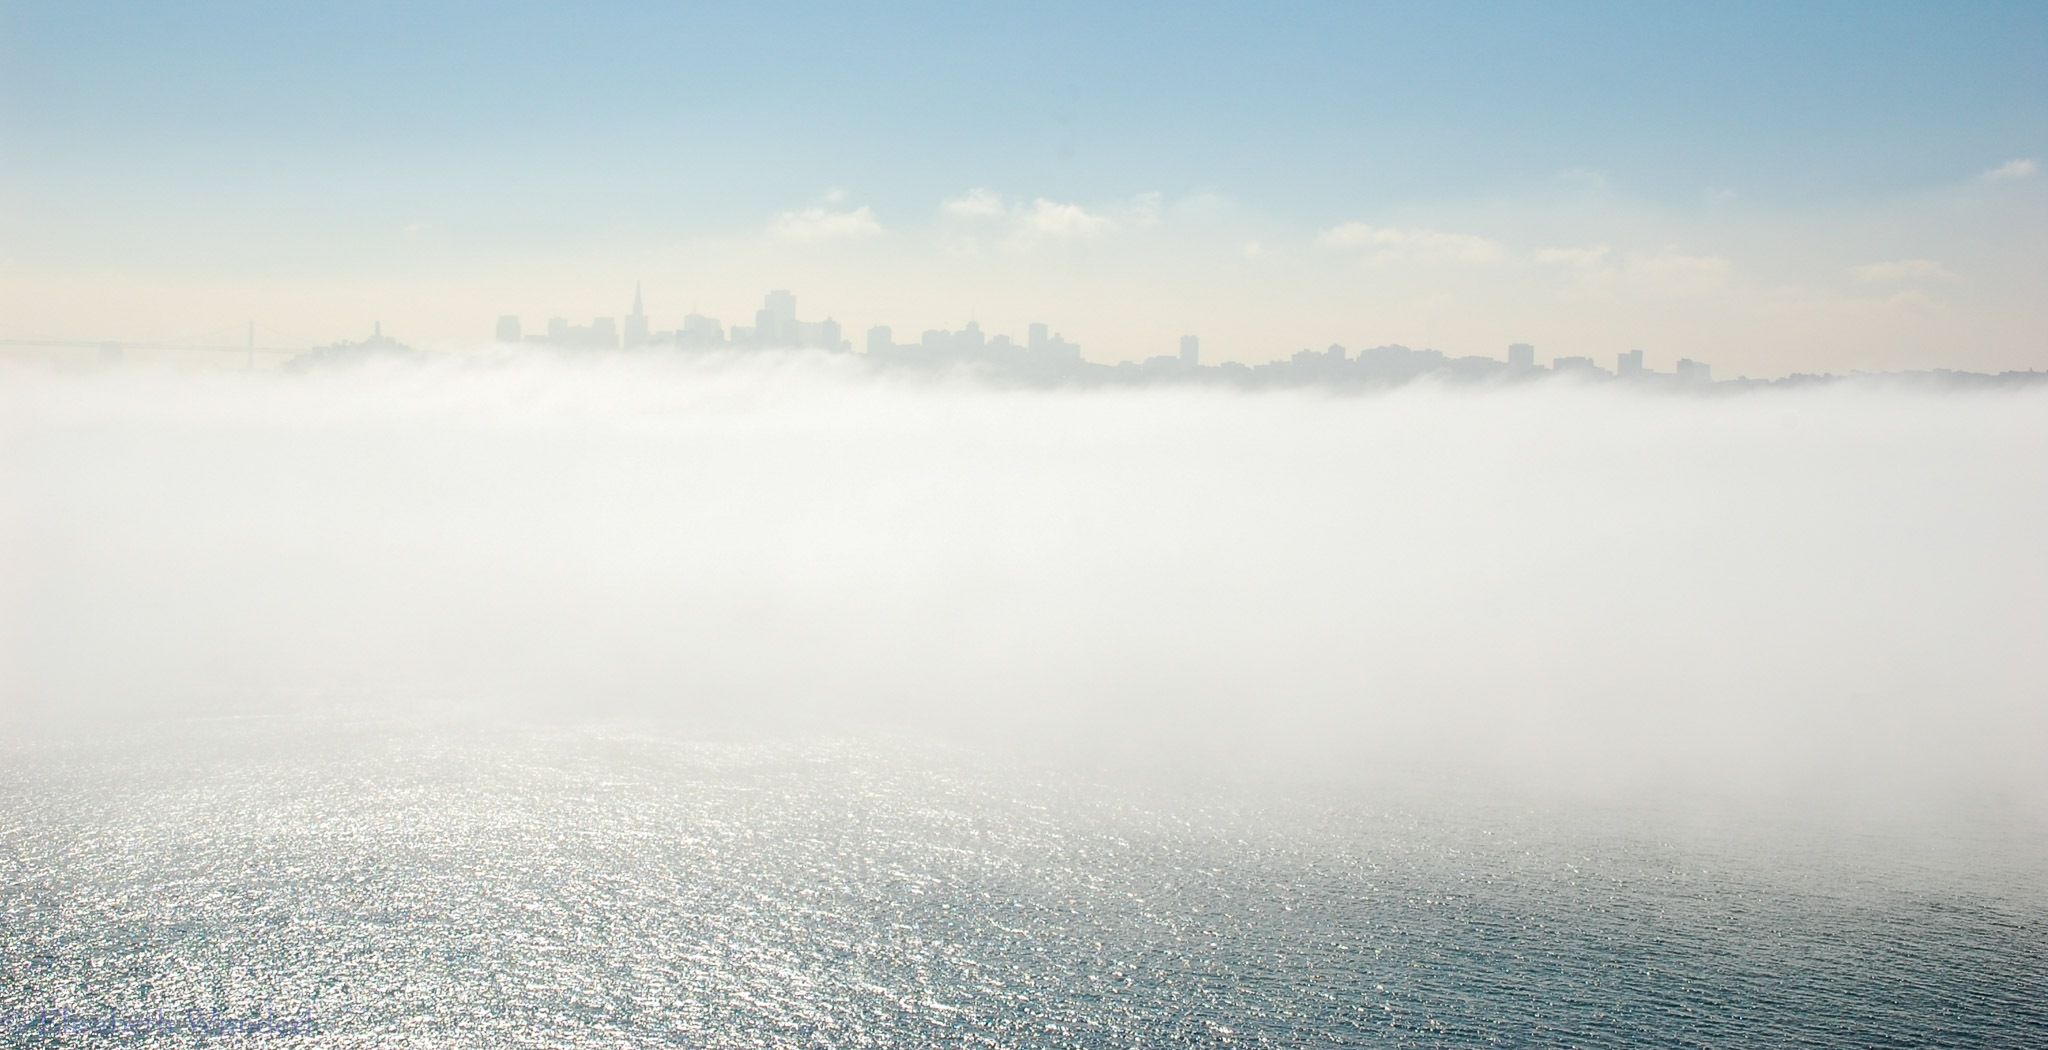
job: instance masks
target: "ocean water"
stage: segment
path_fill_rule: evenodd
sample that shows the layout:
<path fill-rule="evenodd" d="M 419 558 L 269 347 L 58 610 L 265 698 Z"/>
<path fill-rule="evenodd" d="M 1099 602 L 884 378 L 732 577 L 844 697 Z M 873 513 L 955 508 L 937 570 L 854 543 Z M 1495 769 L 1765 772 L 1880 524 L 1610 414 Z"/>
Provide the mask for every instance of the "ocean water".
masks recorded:
<path fill-rule="evenodd" d="M 15 739 L 0 754 L 0 994 L 9 1045 L 286 1045 L 371 1047 L 2048 1046 L 2048 902 L 2038 834 L 2021 826 L 1688 817 L 1649 807 L 1367 782 L 1239 782 L 1035 760 L 1026 752 L 885 735 L 715 735 L 641 725 L 439 723 L 333 715 L 169 719 Z M 242 1034 L 60 1030 L 54 1018 L 190 1016 L 310 1018 L 311 1030 Z"/>

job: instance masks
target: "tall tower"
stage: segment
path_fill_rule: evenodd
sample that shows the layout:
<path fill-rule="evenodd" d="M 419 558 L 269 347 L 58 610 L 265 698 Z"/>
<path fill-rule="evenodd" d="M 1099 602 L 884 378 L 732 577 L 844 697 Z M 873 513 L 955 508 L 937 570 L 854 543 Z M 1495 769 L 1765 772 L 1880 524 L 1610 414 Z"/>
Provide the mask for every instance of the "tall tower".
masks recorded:
<path fill-rule="evenodd" d="M 785 289 L 769 292 L 765 298 L 763 307 L 756 315 L 756 338 L 762 347 L 794 347 L 800 344 L 796 315 L 796 305 L 794 295 Z"/>
<path fill-rule="evenodd" d="M 1199 366 L 1199 341 L 1196 335 L 1184 335 L 1180 338 L 1179 353 L 1180 364 L 1190 368 Z"/>
<path fill-rule="evenodd" d="M 650 341 L 648 322 L 644 313 L 640 285 L 636 282 L 635 295 L 632 309 L 625 319 L 624 346 L 629 349 L 645 345 Z"/>

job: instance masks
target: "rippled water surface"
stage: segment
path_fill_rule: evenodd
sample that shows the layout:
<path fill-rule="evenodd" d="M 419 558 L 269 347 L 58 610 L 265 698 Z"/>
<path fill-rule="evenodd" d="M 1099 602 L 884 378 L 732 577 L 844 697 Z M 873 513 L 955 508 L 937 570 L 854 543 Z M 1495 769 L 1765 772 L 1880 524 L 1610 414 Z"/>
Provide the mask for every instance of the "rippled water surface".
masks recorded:
<path fill-rule="evenodd" d="M 103 1038 L 22 1031 L 22 1011 L 310 1013 L 318 1030 L 264 1041 L 347 1046 L 1771 1046 L 2048 1045 L 2048 910 L 2028 844 L 1970 844 L 1984 854 L 1927 865 L 1869 840 L 1803 841 L 1796 835 L 1674 832 L 1651 819 L 1469 800 L 1428 804 L 1361 788 L 1295 793 L 1176 789 L 993 758 L 971 749 L 888 739 L 705 740 L 622 728 L 398 728 L 378 720 L 221 719 L 7 746 L 0 790 L 0 1009 L 16 1012 L 15 1043 L 59 1045 Z"/>

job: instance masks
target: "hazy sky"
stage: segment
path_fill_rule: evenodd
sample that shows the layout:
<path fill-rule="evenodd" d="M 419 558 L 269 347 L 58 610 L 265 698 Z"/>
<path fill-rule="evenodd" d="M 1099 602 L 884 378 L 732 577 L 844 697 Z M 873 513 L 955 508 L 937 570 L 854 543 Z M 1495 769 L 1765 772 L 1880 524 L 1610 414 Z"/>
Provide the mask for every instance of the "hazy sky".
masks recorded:
<path fill-rule="evenodd" d="M 2048 367 L 2047 244 L 2048 9 L 2037 4 L 1051 5 L 728 5 L 415 2 L 331 5 L 0 0 L 0 337 L 185 338 L 245 323 L 323 343 L 381 321 L 411 342 L 481 342 L 496 315 L 618 315 L 641 280 L 658 328 L 691 310 L 744 320 L 771 286 L 796 290 L 803 315 L 912 331 L 976 319 L 995 332 L 1046 319 L 1100 360 L 1167 352 L 1182 331 L 1203 334 L 1208 357 L 1260 360 L 1308 345 L 1397 343 L 1498 356 L 1508 341 L 1535 341 L 1541 357 L 1642 347 L 1659 370 L 1681 355 L 1714 361 L 1723 375 L 1898 367 Z"/>

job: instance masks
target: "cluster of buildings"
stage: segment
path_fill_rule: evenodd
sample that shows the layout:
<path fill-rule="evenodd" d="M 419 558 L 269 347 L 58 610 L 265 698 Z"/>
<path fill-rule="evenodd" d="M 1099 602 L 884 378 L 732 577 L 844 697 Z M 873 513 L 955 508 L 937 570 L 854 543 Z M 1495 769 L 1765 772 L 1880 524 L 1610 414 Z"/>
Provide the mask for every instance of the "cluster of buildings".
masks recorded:
<path fill-rule="evenodd" d="M 1643 349 L 1633 349 L 1617 355 L 1616 367 L 1611 373 L 1601 367 L 1590 357 L 1567 356 L 1554 359 L 1550 368 L 1553 372 L 1616 377 L 1623 379 L 1641 379 L 1657 375 L 1645 366 Z M 1681 357 L 1669 377 L 1686 382 L 1711 382 L 1711 368 L 1708 364 Z M 1535 367 L 1533 347 L 1528 344 L 1513 344 L 1509 349 L 1509 366 L 1530 370 Z"/>
<path fill-rule="evenodd" d="M 1603 368 L 1591 357 L 1567 356 L 1555 358 L 1547 368 L 1537 363 L 1532 344 L 1519 343 L 1509 346 L 1506 360 L 1481 356 L 1450 357 L 1433 349 L 1414 350 L 1400 345 L 1385 345 L 1353 353 L 1337 344 L 1320 351 L 1305 348 L 1288 358 L 1253 366 L 1226 362 L 1215 369 L 1225 376 L 1264 385 L 1281 385 L 1311 383 L 1334 385 L 1387 385 L 1428 377 L 1459 381 L 1528 379 L 1543 375 L 1574 375 L 1588 379 L 1616 379 L 1641 382 L 1711 383 L 1711 370 L 1706 364 L 1681 358 L 1674 373 L 1653 373 L 1644 366 L 1642 349 L 1619 353 L 1614 371 Z M 1178 365 L 1173 359 L 1161 357 L 1148 361 L 1144 367 L 1168 370 Z"/>
<path fill-rule="evenodd" d="M 544 332 L 526 333 L 518 316 L 500 316 L 494 337 L 499 344 L 534 344 L 565 348 L 616 349 L 671 347 L 685 349 L 718 349 L 723 348 L 852 350 L 851 344 L 842 337 L 839 323 L 830 318 L 812 323 L 797 319 L 795 298 L 788 290 L 769 293 L 752 326 L 734 324 L 729 330 L 716 319 L 692 312 L 675 331 L 654 331 L 649 326 L 640 291 L 636 286 L 632 310 L 624 318 L 623 329 L 613 317 L 596 317 L 587 325 L 573 325 L 561 317 L 549 318 Z"/>
<path fill-rule="evenodd" d="M 1023 378 L 1055 380 L 1072 375 L 1087 366 L 1081 357 L 1081 348 L 1041 323 L 1030 324 L 1025 342 L 1019 343 L 1007 335 L 987 336 L 975 321 L 958 331 L 926 330 L 915 343 L 896 343 L 892 329 L 884 325 L 869 329 L 866 339 L 867 357 L 879 363 L 925 367 L 976 366 Z"/>
<path fill-rule="evenodd" d="M 370 337 L 357 341 L 342 341 L 312 348 L 285 361 L 282 367 L 290 373 L 339 365 L 360 364 L 377 359 L 410 357 L 417 353 L 414 349 L 383 333 L 381 322 L 376 322 Z"/>
<path fill-rule="evenodd" d="M 1531 343 L 1509 345 L 1505 359 L 1475 356 L 1451 358 L 1438 351 L 1387 345 L 1353 353 L 1336 344 L 1255 366 L 1232 362 L 1202 366 L 1197 336 L 1181 336 L 1177 353 L 1112 366 L 1082 360 L 1081 348 L 1039 322 L 1030 325 L 1024 341 L 986 333 L 974 321 L 957 331 L 927 330 L 916 341 L 899 342 L 890 326 L 873 327 L 866 333 L 865 355 L 876 363 L 930 368 L 970 366 L 1029 381 L 1205 379 L 1252 385 L 1382 385 L 1432 377 L 1454 380 L 1511 379 L 1547 374 L 1691 384 L 1712 382 L 1709 365 L 1681 358 L 1672 374 L 1647 370 L 1640 348 L 1619 354 L 1612 372 L 1589 357 L 1559 356 L 1547 367 L 1538 364 Z M 651 330 L 638 287 L 622 328 L 612 317 L 598 317 L 585 326 L 550 318 L 544 332 L 527 333 L 516 315 L 498 319 L 496 342 L 590 349 L 814 349 L 849 353 L 853 348 L 835 319 L 809 322 L 798 319 L 795 298 L 789 291 L 770 291 L 751 326 L 731 325 L 692 312 L 674 331 Z"/>

